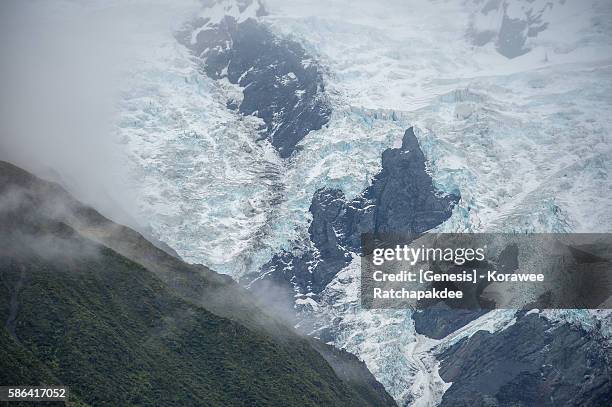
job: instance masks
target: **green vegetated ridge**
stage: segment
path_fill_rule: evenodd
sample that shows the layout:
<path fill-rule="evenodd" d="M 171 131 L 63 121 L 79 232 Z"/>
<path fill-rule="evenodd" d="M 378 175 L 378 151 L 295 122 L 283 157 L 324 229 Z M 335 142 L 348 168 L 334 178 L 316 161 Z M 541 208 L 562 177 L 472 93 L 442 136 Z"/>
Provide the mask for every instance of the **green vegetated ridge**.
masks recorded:
<path fill-rule="evenodd" d="M 396 405 L 382 387 L 355 357 L 299 335 L 280 321 L 267 315 L 249 294 L 229 279 L 200 266 L 185 264 L 167 249 L 157 247 L 133 230 L 110 221 L 72 198 L 58 185 L 41 180 L 10 164 L 0 162 L 0 316 L 3 323 L 0 332 L 0 385 L 42 384 L 70 386 L 72 405 L 111 406 L 192 406 L 319 405 L 323 406 Z"/>

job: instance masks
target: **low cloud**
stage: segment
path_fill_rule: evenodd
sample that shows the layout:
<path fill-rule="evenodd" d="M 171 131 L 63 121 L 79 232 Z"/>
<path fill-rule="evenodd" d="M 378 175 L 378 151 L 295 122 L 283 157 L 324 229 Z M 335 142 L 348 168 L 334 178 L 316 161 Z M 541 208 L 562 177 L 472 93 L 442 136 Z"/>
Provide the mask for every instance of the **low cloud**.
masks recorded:
<path fill-rule="evenodd" d="M 131 195 L 126 155 L 114 138 L 115 109 L 118 95 L 129 78 L 125 75 L 134 59 L 145 58 L 152 32 L 171 30 L 172 24 L 180 23 L 180 14 L 190 10 L 194 1 L 169 2 L 133 0 L 116 2 L 112 1 L 32 0 L 7 0 L 0 3 L 0 87 L 2 94 L 0 104 L 0 159 L 11 162 L 42 177 L 59 182 L 78 198 L 94 206 L 115 220 L 135 226 L 132 220 L 136 198 Z"/>

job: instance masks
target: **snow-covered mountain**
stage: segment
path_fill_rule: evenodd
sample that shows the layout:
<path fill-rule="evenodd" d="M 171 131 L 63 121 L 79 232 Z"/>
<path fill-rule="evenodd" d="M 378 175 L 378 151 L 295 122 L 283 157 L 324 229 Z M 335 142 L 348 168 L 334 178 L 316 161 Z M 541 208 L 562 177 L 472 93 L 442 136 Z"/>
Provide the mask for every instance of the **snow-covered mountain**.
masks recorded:
<path fill-rule="evenodd" d="M 544 311 L 526 315 L 505 311 L 450 316 L 442 311 L 414 315 L 411 311 L 368 311 L 359 307 L 359 251 L 350 238 L 369 222 L 368 211 L 386 213 L 376 186 L 388 182 L 398 190 L 395 200 L 413 199 L 422 204 L 419 213 L 405 214 L 413 220 L 429 219 L 418 229 L 460 232 L 509 231 L 532 232 L 612 232 L 612 185 L 609 179 L 612 151 L 612 3 L 605 0 L 579 1 L 445 0 L 417 1 L 229 0 L 146 5 L 137 1 L 98 4 L 93 14 L 111 22 L 125 11 L 161 16 L 144 25 L 119 24 L 130 50 L 119 70 L 123 79 L 117 102 L 116 140 L 128 156 L 134 192 L 139 198 L 136 215 L 155 237 L 171 246 L 187 261 L 205 264 L 246 283 L 269 281 L 264 291 L 288 294 L 300 328 L 359 356 L 401 405 L 537 403 L 537 396 L 516 389 L 535 386 L 551 398 L 541 403 L 598 403 L 610 391 L 609 372 L 600 360 L 609 360 L 611 316 L 608 312 Z M 496 368 L 509 372 L 494 384 L 487 384 L 480 372 Z M 592 397 L 567 386 L 579 380 Z M 334 253 L 321 252 L 338 242 L 341 250 Z M 517 352 L 529 344 L 533 357 Z M 406 153 L 406 161 L 384 158 Z M 542 334 L 529 343 L 534 330 Z"/>
<path fill-rule="evenodd" d="M 131 66 L 129 86 L 124 89 L 118 135 L 134 154 L 135 169 L 150 180 L 142 182 L 142 211 L 149 222 L 188 259 L 206 263 L 236 275 L 255 270 L 273 253 L 306 232 L 309 219 L 305 215 L 315 190 L 322 186 L 341 187 L 349 198 L 361 192 L 380 169 L 380 153 L 386 148 L 399 146 L 405 130 L 413 124 L 437 187 L 448 193 L 461 191 L 462 200 L 444 230 L 528 229 L 537 230 L 609 231 L 605 215 L 607 182 L 609 118 L 609 31 L 606 27 L 606 2 L 583 3 L 580 12 L 564 19 L 559 14 L 573 12 L 576 3 L 548 5 L 559 10 L 534 40 L 528 53 L 508 60 L 491 44 L 475 46 L 469 34 L 474 20 L 494 12 L 482 2 L 387 2 L 384 6 L 362 2 L 321 2 L 266 2 L 267 15 L 258 18 L 276 36 L 299 43 L 318 65 L 325 78 L 325 95 L 332 103 L 329 124 L 301 139 L 298 153 L 282 161 L 267 144 L 258 142 L 261 118 L 227 109 L 227 104 L 243 97 L 243 90 L 228 78 L 217 79 L 201 74 L 191 52 L 166 33 L 166 39 L 157 33 L 152 51 Z M 197 12 L 200 16 L 240 13 L 239 9 L 230 2 Z M 284 222 L 267 222 L 272 211 Z M 567 20 L 571 20 L 574 32 L 567 34 Z M 248 6 L 243 13 L 257 13 Z M 547 31 L 553 39 L 543 40 Z"/>

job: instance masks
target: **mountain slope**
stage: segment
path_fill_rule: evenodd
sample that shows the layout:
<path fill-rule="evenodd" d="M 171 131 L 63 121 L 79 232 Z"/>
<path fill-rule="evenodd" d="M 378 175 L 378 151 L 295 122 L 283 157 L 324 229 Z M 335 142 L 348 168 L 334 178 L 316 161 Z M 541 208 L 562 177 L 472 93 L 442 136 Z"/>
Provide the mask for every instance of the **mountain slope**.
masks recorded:
<path fill-rule="evenodd" d="M 311 340 L 301 338 L 275 319 L 261 315 L 254 303 L 250 303 L 251 314 L 243 312 L 249 299 L 240 299 L 244 291 L 205 268 L 186 264 L 148 243 L 135 232 L 111 222 L 73 200 L 57 185 L 43 181 L 7 163 L 0 163 L 0 223 L 2 227 L 0 258 L 0 316 L 3 320 L 0 376 L 5 384 L 63 383 L 70 386 L 72 396 L 94 405 L 381 405 L 395 404 L 379 385 L 361 394 L 354 389 L 363 383 L 342 381 L 327 361 L 313 348 Z M 222 308 L 222 296 L 228 306 L 236 299 L 236 305 L 226 310 L 225 317 L 215 315 L 201 305 L 206 304 L 218 310 Z M 174 264 L 176 268 L 175 276 L 170 273 Z M 113 241 L 108 247 L 103 240 Z"/>
<path fill-rule="evenodd" d="M 119 104 L 118 139 L 128 152 L 143 223 L 149 223 L 155 237 L 170 244 L 184 259 L 205 264 L 236 278 L 258 270 L 276 252 L 311 249 L 309 205 L 316 190 L 342 190 L 348 203 L 368 186 L 373 174 L 381 172 L 380 151 L 399 146 L 405 129 L 413 126 L 436 190 L 462 195 L 440 232 L 610 232 L 612 189 L 608 174 L 612 171 L 611 66 L 612 3 L 608 0 L 566 1 L 530 0 L 366 1 L 266 0 L 267 16 L 258 14 L 249 0 L 206 0 L 204 12 L 169 13 L 176 26 L 172 31 L 155 26 L 136 38 L 123 31 L 120 42 L 133 41 L 138 52 L 129 65 Z M 320 297 L 297 297 L 296 306 L 304 308 L 302 327 L 328 342 L 358 355 L 400 403 L 431 406 L 440 403 L 467 402 L 459 387 L 466 387 L 468 399 L 480 397 L 472 372 L 504 361 L 532 335 L 533 326 L 512 312 L 473 314 L 363 310 L 359 305 L 358 258 L 346 265 L 342 256 L 343 268 L 323 275 Z M 278 124 L 301 130 L 313 126 L 295 126 L 292 91 L 311 89 L 298 72 L 298 87 L 276 55 L 261 55 L 260 61 L 279 61 L 279 76 L 271 66 L 259 65 L 251 50 L 280 50 L 257 42 L 271 36 L 285 43 L 298 44 L 321 69 L 331 114 L 328 123 L 299 140 L 292 155 L 281 160 L 269 134 L 270 114 L 252 110 L 263 101 L 258 96 L 275 96 Z M 463 338 L 482 343 L 478 329 L 491 333 L 486 345 L 501 350 L 464 365 L 462 378 L 441 370 L 437 352 Z M 198 271 L 175 272 L 169 262 L 157 272 L 167 283 L 177 276 L 177 291 L 195 301 L 209 285 L 188 283 Z M 592 325 L 594 330 L 611 332 L 611 317 L 593 325 L 599 314 L 574 310 L 560 312 L 554 325 Z M 136 0 L 117 2 L 105 25 L 117 29 L 116 18 L 124 15 L 124 3 L 137 3 L 139 25 L 153 5 Z M 303 263 L 284 274 L 308 285 L 313 277 Z M 91 235 L 111 246 L 127 237 L 95 228 Z M 444 364 L 460 364 L 472 353 L 468 342 L 468 351 L 444 353 Z M 187 43 L 175 35 L 185 21 L 196 21 Z M 199 56 L 208 44 L 219 48 L 215 52 L 218 63 Z M 576 374 L 561 365 L 567 354 L 550 355 L 563 375 Z M 535 327 L 547 330 L 551 312 L 544 311 Z M 143 258 L 138 236 L 133 236 L 133 254 Z M 513 326 L 516 342 L 506 345 L 507 329 Z M 215 32 L 224 40 L 240 39 L 241 44 L 215 42 Z M 334 215 L 335 204 L 318 213 Z M 213 29 L 198 39 L 200 27 Z M 236 319 L 245 315 L 230 307 Z M 151 271 L 160 262 L 149 259 Z M 259 35 L 244 39 L 243 33 Z M 606 342 L 586 346 L 608 346 Z"/>

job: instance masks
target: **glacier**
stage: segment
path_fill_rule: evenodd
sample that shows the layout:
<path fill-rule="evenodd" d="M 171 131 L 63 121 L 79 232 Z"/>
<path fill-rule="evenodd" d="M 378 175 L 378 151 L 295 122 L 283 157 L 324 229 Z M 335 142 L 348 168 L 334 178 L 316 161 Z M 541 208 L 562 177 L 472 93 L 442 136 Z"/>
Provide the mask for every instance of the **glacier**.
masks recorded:
<path fill-rule="evenodd" d="M 185 260 L 200 263 L 238 279 L 256 272 L 277 252 L 291 249 L 293 242 L 307 241 L 311 216 L 308 210 L 313 195 L 320 187 L 339 188 L 351 200 L 370 185 L 372 177 L 381 170 L 381 151 L 399 147 L 405 130 L 413 125 L 436 189 L 461 196 L 449 219 L 434 229 L 447 232 L 611 232 L 612 185 L 610 181 L 612 82 L 612 5 L 605 1 L 384 1 L 268 1 L 264 3 L 267 15 L 256 16 L 248 5 L 242 11 L 232 2 L 221 2 L 186 14 L 170 29 L 142 34 L 149 50 L 125 69 L 128 79 L 119 99 L 116 138 L 129 154 L 136 194 L 140 197 L 137 216 L 155 237 L 171 245 Z M 254 16 L 278 36 L 298 43 L 321 64 L 331 111 L 328 123 L 298 141 L 296 153 L 283 159 L 271 145 L 260 140 L 261 118 L 226 108 L 229 102 L 239 100 L 244 90 L 236 84 L 202 75 L 192 54 L 173 37 L 182 23 L 196 16 L 218 20 L 228 14 L 240 20 Z M 513 327 L 517 318 L 514 312 L 494 311 L 481 316 L 442 339 L 430 339 L 416 332 L 410 311 L 370 311 L 359 308 L 358 259 L 353 259 L 316 297 L 305 292 L 295 297 L 299 328 L 359 356 L 400 404 L 439 405 L 450 385 L 441 378 L 436 355 L 479 331 L 498 333 Z M 607 311 L 540 311 L 536 314 L 556 324 L 571 324 L 587 331 L 597 329 L 608 339 L 612 322 Z"/>

